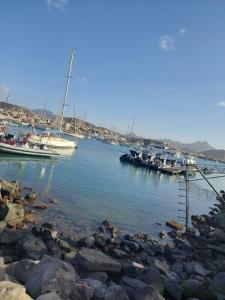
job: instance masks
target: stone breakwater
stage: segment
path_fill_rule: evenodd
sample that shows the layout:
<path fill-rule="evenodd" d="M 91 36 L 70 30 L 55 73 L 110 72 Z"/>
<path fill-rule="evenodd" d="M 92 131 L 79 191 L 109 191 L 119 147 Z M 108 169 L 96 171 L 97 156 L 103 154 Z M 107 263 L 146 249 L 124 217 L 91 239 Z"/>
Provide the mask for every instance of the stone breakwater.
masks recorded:
<path fill-rule="evenodd" d="M 34 225 L 32 217 L 27 218 L 28 213 L 25 208 L 35 201 L 37 195 L 31 191 L 26 195 L 22 197 L 18 183 L 1 182 L 1 192 L 2 198 L 0 212 L 0 300 L 27 300 L 31 299 L 44 300 L 161 300 L 180 300 L 185 299 L 194 300 L 221 300 L 225 298 L 225 194 L 221 193 L 222 197 L 208 215 L 192 216 L 193 227 L 186 238 L 182 232 L 173 230 L 167 234 L 171 235 L 171 240 L 163 244 L 146 234 L 123 235 L 106 220 L 101 223 L 94 233 L 81 239 L 63 235 L 57 232 L 53 224 L 49 223 Z M 30 222 L 31 226 L 26 226 Z"/>

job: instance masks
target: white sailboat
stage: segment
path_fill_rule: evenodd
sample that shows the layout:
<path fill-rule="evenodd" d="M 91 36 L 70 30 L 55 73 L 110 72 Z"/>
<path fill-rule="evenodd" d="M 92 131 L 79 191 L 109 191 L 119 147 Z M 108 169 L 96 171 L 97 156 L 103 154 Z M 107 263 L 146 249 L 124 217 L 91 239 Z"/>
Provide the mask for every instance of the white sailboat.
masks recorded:
<path fill-rule="evenodd" d="M 28 139 L 30 143 L 36 144 L 40 144 L 45 145 L 49 147 L 60 148 L 76 148 L 77 146 L 77 142 L 68 140 L 61 137 L 60 136 L 61 131 L 62 133 L 62 128 L 63 124 L 65 107 L 66 107 L 69 85 L 72 71 L 72 67 L 74 58 L 74 49 L 72 49 L 72 51 L 70 61 L 68 74 L 67 78 L 65 91 L 64 98 L 61 115 L 60 118 L 59 135 L 57 136 L 50 132 L 45 132 L 41 135 L 33 134 L 30 135 Z"/>

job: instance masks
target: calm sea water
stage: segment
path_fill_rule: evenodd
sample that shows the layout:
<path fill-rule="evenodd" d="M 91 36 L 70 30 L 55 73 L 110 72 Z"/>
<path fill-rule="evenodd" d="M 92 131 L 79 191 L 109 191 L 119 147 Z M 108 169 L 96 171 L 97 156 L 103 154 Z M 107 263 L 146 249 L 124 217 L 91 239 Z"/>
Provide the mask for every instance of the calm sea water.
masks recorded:
<path fill-rule="evenodd" d="M 158 232 L 164 228 L 165 221 L 169 219 L 176 219 L 182 223 L 184 214 L 181 210 L 185 207 L 178 203 L 184 200 L 177 195 L 184 193 L 178 189 L 181 188 L 180 178 L 138 168 L 128 165 L 123 165 L 119 160 L 120 155 L 128 151 L 128 148 L 103 143 L 94 139 L 90 140 L 79 140 L 79 148 L 71 155 L 66 155 L 56 160 L 38 159 L 10 156 L 0 154 L 0 178 L 19 181 L 21 185 L 31 187 L 36 191 L 42 194 L 42 202 L 49 203 L 49 209 L 41 212 L 41 217 L 46 220 L 55 222 L 57 226 L 71 233 L 83 233 L 94 227 L 104 219 L 108 219 L 115 225 L 124 230 L 129 230 L 133 232 L 146 232 L 157 236 Z M 205 184 L 191 183 L 190 194 L 190 213 L 206 213 L 215 201 L 215 194 L 209 190 Z M 49 199 L 53 197 L 59 200 L 57 204 L 50 204 Z M 221 189 L 224 183 L 224 179 L 220 183 Z M 161 223 L 161 226 L 155 223 Z"/>

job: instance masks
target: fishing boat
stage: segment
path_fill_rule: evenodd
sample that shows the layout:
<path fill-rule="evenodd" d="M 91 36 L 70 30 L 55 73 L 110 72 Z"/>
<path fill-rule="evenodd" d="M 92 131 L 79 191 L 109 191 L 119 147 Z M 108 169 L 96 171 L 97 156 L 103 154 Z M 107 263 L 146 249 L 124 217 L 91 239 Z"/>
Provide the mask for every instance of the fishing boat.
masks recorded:
<path fill-rule="evenodd" d="M 64 116 L 65 107 L 67 106 L 67 99 L 70 80 L 72 71 L 72 67 L 74 58 L 74 49 L 72 49 L 72 51 L 70 61 L 68 74 L 67 78 L 65 91 L 63 104 L 62 106 L 62 110 L 60 118 L 60 123 L 58 131 L 59 132 L 58 136 L 55 134 L 48 134 L 44 133 L 40 135 L 38 135 L 35 133 L 30 134 L 28 138 L 29 142 L 33 144 L 44 145 L 54 148 L 76 148 L 77 146 L 77 142 L 75 141 L 70 141 L 60 136 L 62 132 L 62 131 Z"/>

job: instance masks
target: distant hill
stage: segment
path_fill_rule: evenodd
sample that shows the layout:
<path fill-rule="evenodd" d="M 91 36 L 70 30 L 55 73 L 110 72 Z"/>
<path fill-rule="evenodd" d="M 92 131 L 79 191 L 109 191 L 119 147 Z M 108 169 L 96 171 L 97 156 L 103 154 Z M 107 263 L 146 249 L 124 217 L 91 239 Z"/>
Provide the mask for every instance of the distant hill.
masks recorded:
<path fill-rule="evenodd" d="M 24 111 L 28 111 L 28 109 L 26 107 L 20 106 L 14 104 L 8 103 L 2 101 L 1 103 L 0 101 L 0 108 L 8 110 L 13 110 L 11 109 L 17 110 L 17 111 L 22 109 Z"/>
<path fill-rule="evenodd" d="M 31 111 L 39 115 L 41 115 L 47 118 L 54 118 L 55 116 L 51 111 L 44 109 L 36 109 Z"/>
<path fill-rule="evenodd" d="M 208 158 L 221 161 L 225 162 L 225 150 L 222 150 L 215 149 L 211 150 L 200 152 Z"/>
<path fill-rule="evenodd" d="M 210 150 L 214 150 L 214 148 L 209 145 L 208 142 L 204 141 L 199 141 L 192 143 L 182 143 L 177 141 L 167 140 L 165 141 L 173 148 L 187 150 L 194 152 L 201 152 Z"/>

